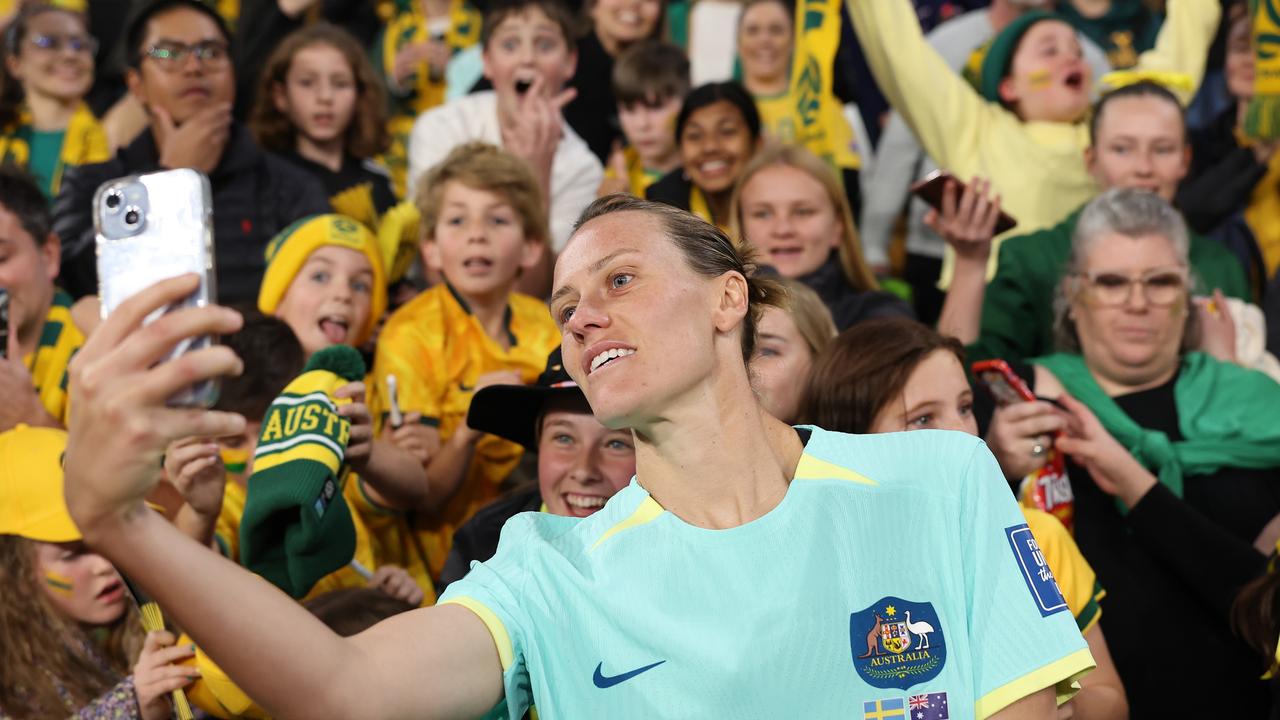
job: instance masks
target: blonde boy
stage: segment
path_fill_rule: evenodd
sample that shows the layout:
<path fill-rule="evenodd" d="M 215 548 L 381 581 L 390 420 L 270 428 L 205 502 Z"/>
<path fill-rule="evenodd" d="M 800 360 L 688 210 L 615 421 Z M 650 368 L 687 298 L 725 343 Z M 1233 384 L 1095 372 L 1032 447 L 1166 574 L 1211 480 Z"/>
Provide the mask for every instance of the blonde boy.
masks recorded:
<path fill-rule="evenodd" d="M 375 357 L 371 403 L 376 426 L 387 423 L 390 404 L 387 376 L 396 375 L 398 408 L 408 417 L 421 416 L 413 431 L 434 450 L 426 460 L 428 500 L 415 525 L 434 578 L 439 576 L 456 528 L 497 495 L 500 484 L 514 468 L 522 452 L 519 445 L 468 428 L 464 420 L 474 391 L 492 384 L 530 384 L 539 374 L 549 353 L 559 344 L 560 334 L 541 300 L 514 292 L 518 276 L 536 266 L 545 251 L 547 239 L 546 209 L 537 183 L 524 161 L 489 144 L 471 143 L 460 146 L 421 179 L 416 199 L 425 229 L 421 249 L 426 265 L 445 279 L 393 313 L 381 333 Z"/>

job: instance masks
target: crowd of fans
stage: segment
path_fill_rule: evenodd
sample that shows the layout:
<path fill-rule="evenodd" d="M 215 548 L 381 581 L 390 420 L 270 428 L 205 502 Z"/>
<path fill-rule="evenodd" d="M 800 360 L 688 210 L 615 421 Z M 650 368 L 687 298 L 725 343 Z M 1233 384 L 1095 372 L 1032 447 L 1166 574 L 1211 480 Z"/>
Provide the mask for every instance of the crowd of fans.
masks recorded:
<path fill-rule="evenodd" d="M 436 603 L 474 616 L 499 679 L 477 691 L 464 673 L 470 652 L 424 688 L 455 684 L 460 699 L 431 708 L 453 715 L 608 717 L 547 664 L 555 649 L 536 648 L 527 627 L 558 621 L 589 638 L 634 616 L 572 594 L 548 608 L 536 577 L 572 567 L 594 583 L 590 553 L 619 531 L 645 524 L 664 508 L 690 522 L 649 537 L 616 602 L 650 602 L 635 583 L 662 589 L 699 573 L 684 557 L 735 561 L 705 536 L 698 503 L 714 491 L 662 494 L 636 466 L 655 467 L 661 444 L 639 414 L 603 409 L 581 379 L 638 351 L 609 342 L 585 357 L 584 328 L 627 326 L 567 279 L 593 277 L 628 246 L 590 264 L 573 252 L 659 227 L 675 243 L 655 255 L 673 275 L 745 277 L 738 316 L 694 311 L 699 295 L 677 282 L 632 311 L 667 333 L 662 357 L 671 378 L 697 363 L 703 333 L 739 333 L 751 391 L 766 414 L 798 429 L 794 482 L 830 476 L 874 485 L 896 464 L 939 479 L 895 488 L 898 516 L 839 515 L 883 554 L 916 557 L 903 535 L 964 544 L 969 522 L 1008 521 L 1015 501 L 1088 664 L 1060 637 L 1036 636 L 980 547 L 933 547 L 969 598 L 968 629 L 950 624 L 953 717 L 1017 715 L 1020 700 L 1061 683 L 1057 718 L 1280 717 L 1280 70 L 1277 0 L 0 0 L 0 718 L 270 717 L 308 707 L 254 674 L 250 662 L 207 636 L 227 615 L 172 603 L 93 542 L 92 482 L 72 487 L 73 458 L 125 410 L 101 399 L 126 378 L 101 373 L 142 361 L 144 333 L 131 333 L 99 300 L 95 192 L 118 177 L 190 167 L 208 176 L 217 302 L 239 311 L 218 332 L 238 359 L 225 374 L 212 412 L 135 461 L 163 470 L 145 505 L 204 552 L 240 564 L 289 596 L 343 638 Z M 865 685 L 876 693 L 790 698 L 784 717 L 946 718 L 946 695 L 916 680 Z M 844 643 L 842 672 L 857 678 L 864 658 L 928 647 L 944 616 L 906 622 L 853 602 L 831 641 Z M 970 443 L 934 432 L 872 441 L 815 470 L 810 453 L 834 436 L 950 430 L 984 439 L 1004 482 L 978 490 Z M 787 490 L 782 502 L 811 509 L 811 534 L 763 534 L 788 577 L 812 556 L 847 558 L 823 539 L 820 496 Z M 806 596 L 761 568 L 748 598 L 725 586 L 722 606 L 743 603 L 753 621 L 810 613 Z M 770 715 L 712 687 L 678 717 Z M 579 550 L 560 518 L 612 518 Z M 609 272 L 604 296 L 648 281 L 644 268 Z M 837 585 L 855 587 L 873 572 L 902 573 L 851 560 Z M 144 588 L 158 597 L 168 625 L 146 621 Z M 699 430 L 743 422 L 731 402 Z M 698 366 L 732 397 L 735 373 Z M 1009 645 L 1056 653 L 1041 667 Z M 699 17 L 736 17 L 710 34 Z"/>

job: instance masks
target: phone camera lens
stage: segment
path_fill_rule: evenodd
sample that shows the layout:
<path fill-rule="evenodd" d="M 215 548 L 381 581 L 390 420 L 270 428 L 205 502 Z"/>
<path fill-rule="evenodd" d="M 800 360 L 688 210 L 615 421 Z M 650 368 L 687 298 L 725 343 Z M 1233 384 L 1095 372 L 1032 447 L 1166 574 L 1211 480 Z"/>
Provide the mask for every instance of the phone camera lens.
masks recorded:
<path fill-rule="evenodd" d="M 135 208 L 129 208 L 124 215 L 124 222 L 126 226 L 132 227 L 139 224 L 141 217 L 140 212 Z"/>
<path fill-rule="evenodd" d="M 108 210 L 115 211 L 119 210 L 123 202 L 123 195 L 118 191 L 112 191 L 105 199 L 105 204 Z"/>

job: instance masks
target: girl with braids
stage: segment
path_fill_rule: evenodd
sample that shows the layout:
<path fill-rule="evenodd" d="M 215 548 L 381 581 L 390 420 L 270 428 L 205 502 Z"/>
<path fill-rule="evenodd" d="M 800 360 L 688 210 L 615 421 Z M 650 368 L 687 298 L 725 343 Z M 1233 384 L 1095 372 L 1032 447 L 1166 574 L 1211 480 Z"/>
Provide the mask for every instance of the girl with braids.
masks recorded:
<path fill-rule="evenodd" d="M 104 558 L 89 551 L 65 509 L 60 461 L 67 444 L 65 431 L 21 426 L 0 435 L 0 585 L 5 591 L 0 596 L 0 720 L 34 720 L 68 716 L 75 720 L 162 720 L 171 717 L 169 693 L 192 682 L 199 671 L 175 663 L 193 655 L 191 646 L 174 647 L 175 637 L 164 631 L 143 635 L 138 614 L 116 569 Z"/>
<path fill-rule="evenodd" d="M 94 55 L 98 44 L 88 33 L 84 15 L 48 5 L 36 5 L 21 11 L 5 30 L 3 37 L 3 67 L 0 71 L 0 162 L 26 168 L 38 179 L 42 191 L 50 201 L 57 195 L 65 166 L 101 162 L 111 157 L 106 134 L 83 100 L 94 80 Z"/>
<path fill-rule="evenodd" d="M 278 717 L 477 717 L 493 710 L 517 720 L 535 703 L 540 717 L 775 717 L 846 718 L 860 710 L 901 708 L 907 688 L 917 703 L 945 702 L 966 717 L 1049 718 L 1094 663 L 1069 613 L 1041 612 L 1057 586 L 1022 569 L 1039 557 L 995 461 L 978 440 L 962 433 L 904 433 L 858 436 L 788 425 L 771 417 L 754 396 L 747 367 L 762 310 L 779 302 L 778 284 L 755 275 L 753 258 L 715 227 L 673 207 L 614 194 L 589 206 L 557 262 L 551 313 L 562 333 L 562 365 L 605 427 L 631 430 L 636 450 L 636 478 L 587 519 L 523 512 L 505 525 L 496 555 L 448 587 L 439 604 L 395 616 L 352 638 L 341 638 L 282 594 L 145 511 L 140 500 L 156 482 L 165 442 L 184 435 L 221 436 L 242 431 L 245 419 L 231 414 L 164 407 L 164 399 L 187 382 L 241 370 L 233 351 L 220 346 L 154 365 L 170 346 L 191 333 L 235 333 L 242 319 L 229 309 L 210 307 L 176 313 L 139 330 L 148 313 L 193 291 L 195 277 L 174 278 L 144 290 L 111 314 L 78 355 L 71 385 L 76 409 L 66 464 L 69 508 L 90 542 L 151 593 L 236 683 Z"/>

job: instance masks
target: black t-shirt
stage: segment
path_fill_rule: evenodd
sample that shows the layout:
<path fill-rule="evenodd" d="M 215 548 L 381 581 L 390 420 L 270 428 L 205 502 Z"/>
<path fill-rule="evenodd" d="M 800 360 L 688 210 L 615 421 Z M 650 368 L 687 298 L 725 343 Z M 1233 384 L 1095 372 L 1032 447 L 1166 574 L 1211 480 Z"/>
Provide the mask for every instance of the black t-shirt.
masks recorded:
<path fill-rule="evenodd" d="M 1101 626 L 1129 699 L 1132 718 L 1208 717 L 1230 707 L 1232 717 L 1266 717 L 1269 704 L 1265 685 L 1259 679 L 1262 661 L 1234 636 L 1228 620 L 1230 606 L 1240 586 L 1265 571 L 1266 558 L 1251 547 L 1254 539 L 1269 519 L 1280 513 L 1280 470 L 1223 469 L 1211 474 L 1184 477 L 1184 496 L 1180 499 L 1163 485 L 1157 485 L 1126 514 L 1121 514 L 1115 498 L 1100 490 L 1084 468 L 1069 461 L 1067 468 L 1075 498 L 1075 539 L 1106 591 Z M 1140 426 L 1165 433 L 1174 442 L 1182 439 L 1174 391 L 1176 378 L 1159 387 L 1113 398 L 1119 407 Z M 1035 376 L 1029 365 L 1014 369 L 1033 386 Z"/>

